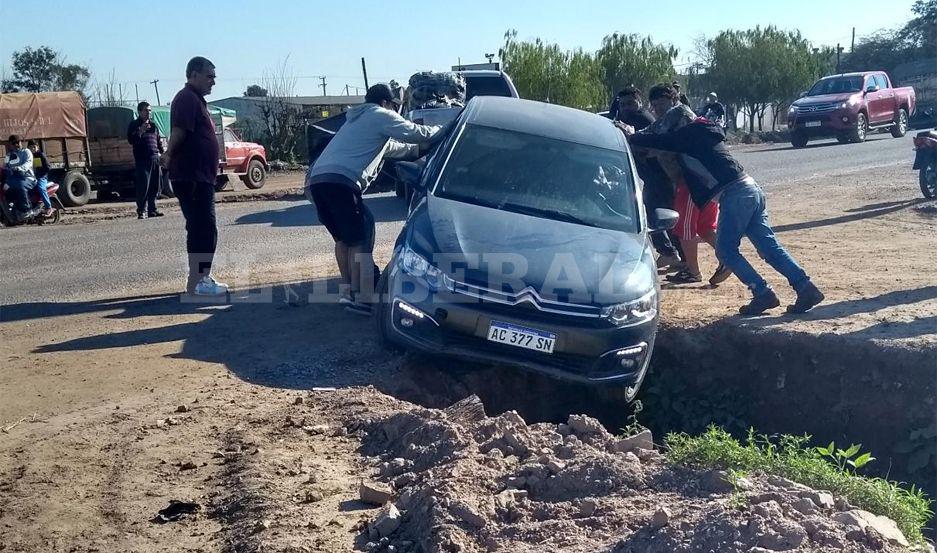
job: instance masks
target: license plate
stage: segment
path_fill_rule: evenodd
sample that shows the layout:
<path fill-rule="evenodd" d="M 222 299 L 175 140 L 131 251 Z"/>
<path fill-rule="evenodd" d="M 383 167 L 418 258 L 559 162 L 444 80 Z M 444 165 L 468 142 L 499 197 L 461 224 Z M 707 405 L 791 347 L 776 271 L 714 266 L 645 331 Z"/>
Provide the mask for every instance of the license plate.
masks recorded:
<path fill-rule="evenodd" d="M 808 127 L 820 127 L 822 122 L 818 121 L 809 121 L 811 122 L 806 122 L 805 126 Z"/>
<path fill-rule="evenodd" d="M 489 328 L 487 339 L 491 341 L 528 349 L 545 353 L 553 353 L 556 335 L 551 333 L 498 321 L 492 321 Z"/>

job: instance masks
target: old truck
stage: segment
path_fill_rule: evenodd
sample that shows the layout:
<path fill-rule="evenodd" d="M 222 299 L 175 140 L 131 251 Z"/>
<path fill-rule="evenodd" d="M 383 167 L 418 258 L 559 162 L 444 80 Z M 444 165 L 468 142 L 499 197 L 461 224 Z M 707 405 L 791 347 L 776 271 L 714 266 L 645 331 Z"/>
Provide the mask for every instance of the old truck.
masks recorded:
<path fill-rule="evenodd" d="M 65 206 L 71 207 L 83 205 L 91 199 L 92 186 L 89 176 L 92 167 L 86 128 L 85 105 L 78 92 L 48 92 L 44 93 L 10 93 L 0 94 L 0 138 L 4 144 L 0 146 L 0 153 L 6 157 L 5 143 L 7 138 L 14 133 L 24 139 L 37 139 L 50 164 L 49 180 L 61 184 L 57 194 Z"/>
<path fill-rule="evenodd" d="M 916 105 L 915 90 L 911 87 L 895 88 L 887 74 L 881 71 L 873 71 L 833 75 L 820 79 L 791 106 L 788 113 L 788 125 L 791 132 L 791 142 L 794 147 L 799 148 L 806 146 L 811 138 L 834 137 L 843 143 L 864 141 L 869 132 L 874 130 L 889 131 L 896 139 L 906 135 L 910 118 L 914 114 Z"/>
<path fill-rule="evenodd" d="M 127 142 L 126 133 L 129 124 L 136 116 L 135 110 L 127 107 L 97 107 L 88 110 L 88 138 L 99 198 L 103 199 L 118 194 L 131 198 L 134 193 L 134 163 L 131 145 Z M 263 187 L 268 169 L 265 148 L 258 144 L 242 141 L 233 129 L 229 128 L 237 119 L 234 111 L 210 106 L 209 111 L 215 124 L 220 148 L 219 173 L 216 182 L 216 190 L 222 190 L 228 185 L 230 175 L 238 176 L 248 188 L 257 189 Z M 166 106 L 151 106 L 151 117 L 165 148 L 170 132 L 170 108 Z M 171 195 L 171 184 L 164 177 L 163 192 L 167 195 Z"/>

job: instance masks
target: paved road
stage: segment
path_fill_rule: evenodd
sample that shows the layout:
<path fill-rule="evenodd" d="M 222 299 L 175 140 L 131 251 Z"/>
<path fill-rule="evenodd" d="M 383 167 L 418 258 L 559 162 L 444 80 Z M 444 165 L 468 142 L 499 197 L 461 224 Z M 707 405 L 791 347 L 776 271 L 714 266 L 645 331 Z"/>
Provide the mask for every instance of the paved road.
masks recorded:
<path fill-rule="evenodd" d="M 0 305 L 34 301 L 63 301 L 127 295 L 157 286 L 182 286 L 185 269 L 183 220 L 178 212 L 171 212 L 164 218 L 151 220 L 121 219 L 77 225 L 0 229 Z M 219 252 L 227 257 L 220 264 L 244 266 L 249 261 L 260 268 L 307 262 L 312 255 L 328 260 L 334 246 L 323 226 L 318 225 L 314 210 L 306 201 L 292 202 L 266 201 L 241 204 L 222 204 L 218 206 L 220 234 Z M 768 188 L 775 183 L 876 166 L 911 163 L 911 137 L 899 140 L 877 134 L 864 144 L 844 145 L 817 145 L 796 151 L 783 144 L 736 150 L 736 155 L 751 173 Z M 368 196 L 367 200 L 378 221 L 378 249 L 389 248 L 398 233 L 405 215 L 404 203 L 387 194 Z"/>

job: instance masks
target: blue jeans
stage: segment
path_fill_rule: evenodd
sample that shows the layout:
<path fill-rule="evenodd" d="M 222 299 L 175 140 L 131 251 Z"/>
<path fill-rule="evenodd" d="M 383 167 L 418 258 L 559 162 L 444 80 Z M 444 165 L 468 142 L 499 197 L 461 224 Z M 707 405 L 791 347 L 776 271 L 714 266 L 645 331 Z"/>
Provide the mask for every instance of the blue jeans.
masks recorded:
<path fill-rule="evenodd" d="M 136 191 L 135 195 L 137 208 L 137 213 L 143 213 L 145 208 L 148 213 L 157 212 L 156 203 L 156 199 L 160 191 L 161 177 L 159 162 L 159 157 L 154 157 L 147 159 L 135 160 L 135 179 Z"/>
<path fill-rule="evenodd" d="M 45 176 L 41 177 L 38 177 L 36 185 L 42 202 L 46 209 L 51 209 L 52 205 L 49 197 L 47 188 L 48 184 L 48 178 Z"/>
<path fill-rule="evenodd" d="M 748 237 L 762 258 L 777 271 L 786 277 L 792 287 L 799 293 L 809 282 L 809 277 L 780 244 L 768 222 L 765 194 L 757 184 L 735 183 L 723 190 L 719 199 L 720 211 L 717 228 L 716 253 L 719 260 L 724 264 L 757 296 L 768 292 L 772 289 L 765 280 L 740 253 L 739 248 L 742 236 Z"/>

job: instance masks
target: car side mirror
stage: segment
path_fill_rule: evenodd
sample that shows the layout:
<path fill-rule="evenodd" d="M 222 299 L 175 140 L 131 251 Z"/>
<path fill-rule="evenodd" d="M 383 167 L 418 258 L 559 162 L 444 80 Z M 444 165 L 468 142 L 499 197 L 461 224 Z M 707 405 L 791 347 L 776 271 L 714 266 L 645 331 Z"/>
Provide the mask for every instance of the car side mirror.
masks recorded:
<path fill-rule="evenodd" d="M 417 163 L 404 161 L 398 161 L 395 165 L 396 167 L 397 177 L 407 185 L 415 189 L 421 189 L 421 179 L 423 167 L 422 165 Z"/>
<path fill-rule="evenodd" d="M 872 84 L 868 86 L 865 91 L 867 93 L 871 93 L 878 92 L 881 88 L 877 85 Z"/>
<path fill-rule="evenodd" d="M 651 215 L 649 225 L 650 230 L 653 232 L 660 232 L 669 230 L 675 227 L 678 221 L 679 215 L 676 211 L 663 208 L 656 208 Z"/>

